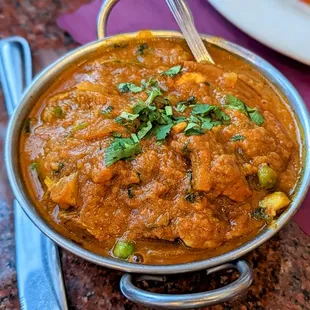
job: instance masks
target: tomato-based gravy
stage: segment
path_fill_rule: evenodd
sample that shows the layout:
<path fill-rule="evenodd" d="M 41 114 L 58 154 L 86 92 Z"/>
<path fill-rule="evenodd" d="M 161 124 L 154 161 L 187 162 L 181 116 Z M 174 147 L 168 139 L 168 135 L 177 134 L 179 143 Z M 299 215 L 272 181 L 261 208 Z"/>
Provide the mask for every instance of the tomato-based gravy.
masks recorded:
<path fill-rule="evenodd" d="M 20 162 L 25 183 L 38 211 L 57 231 L 92 251 L 136 263 L 157 264 L 169 264 L 189 262 L 214 256 L 237 247 L 255 236 L 265 225 L 269 225 L 290 204 L 300 173 L 299 129 L 293 114 L 285 99 L 260 73 L 244 60 L 213 45 L 207 45 L 216 65 L 197 63 L 184 41 L 175 39 L 149 39 L 106 45 L 90 57 L 64 72 L 40 98 L 25 122 L 20 140 Z"/>

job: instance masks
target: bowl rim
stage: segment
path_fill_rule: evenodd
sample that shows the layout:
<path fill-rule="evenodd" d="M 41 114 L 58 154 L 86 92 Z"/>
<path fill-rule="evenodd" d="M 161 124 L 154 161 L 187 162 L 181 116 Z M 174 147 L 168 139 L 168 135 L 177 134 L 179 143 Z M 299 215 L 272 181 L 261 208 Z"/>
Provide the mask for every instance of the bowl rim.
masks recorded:
<path fill-rule="evenodd" d="M 165 265 L 134 264 L 111 257 L 107 257 L 96 254 L 60 234 L 39 215 L 31 201 L 23 184 L 18 157 L 19 139 L 24 120 L 31 109 L 33 100 L 38 97 L 53 83 L 53 78 L 55 78 L 78 60 L 95 51 L 100 47 L 115 42 L 137 40 L 137 32 L 133 32 L 107 37 L 101 40 L 97 40 L 74 50 L 63 56 L 43 70 L 33 81 L 24 93 L 23 98 L 10 120 L 5 143 L 5 162 L 9 180 L 15 196 L 24 211 L 34 224 L 47 236 L 63 248 L 86 260 L 105 267 L 128 272 L 154 274 L 175 274 L 210 268 L 237 259 L 251 251 L 275 235 L 293 216 L 305 197 L 310 184 L 310 118 L 305 103 L 293 85 L 275 68 L 265 60 L 248 50 L 236 44 L 223 39 L 203 34 L 200 34 L 203 40 L 215 45 L 241 57 L 247 61 L 275 86 L 275 90 L 280 90 L 287 100 L 299 122 L 299 128 L 303 135 L 302 142 L 304 167 L 294 198 L 289 208 L 280 216 L 272 227 L 268 227 L 252 239 L 231 251 L 209 258 L 188 263 Z M 152 30 L 153 36 L 157 38 L 183 38 L 182 34 L 176 31 Z"/>

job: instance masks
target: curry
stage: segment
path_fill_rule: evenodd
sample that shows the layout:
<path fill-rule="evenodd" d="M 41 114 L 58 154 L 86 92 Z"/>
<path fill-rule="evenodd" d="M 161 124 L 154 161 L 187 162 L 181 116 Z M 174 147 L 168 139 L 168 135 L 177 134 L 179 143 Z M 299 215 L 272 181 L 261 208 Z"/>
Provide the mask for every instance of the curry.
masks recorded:
<path fill-rule="evenodd" d="M 256 235 L 290 204 L 300 173 L 300 157 L 299 130 L 293 114 L 284 97 L 258 72 L 245 61 L 213 45 L 208 46 L 216 65 L 196 63 L 185 42 L 175 39 L 149 39 L 105 46 L 97 53 L 68 70 L 44 93 L 29 115 L 20 138 L 20 161 L 25 183 L 40 214 L 58 231 L 91 251 L 136 263 L 159 264 L 183 263 L 215 256 L 237 247 Z"/>

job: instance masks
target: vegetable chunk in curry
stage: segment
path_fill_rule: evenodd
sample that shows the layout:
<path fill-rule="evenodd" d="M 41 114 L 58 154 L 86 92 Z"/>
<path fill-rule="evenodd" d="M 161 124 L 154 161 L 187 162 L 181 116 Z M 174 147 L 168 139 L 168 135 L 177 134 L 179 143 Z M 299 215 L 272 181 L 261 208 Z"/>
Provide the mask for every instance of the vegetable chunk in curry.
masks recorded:
<path fill-rule="evenodd" d="M 21 136 L 20 159 L 25 182 L 39 211 L 58 231 L 93 251 L 137 263 L 164 264 L 187 262 L 214 256 L 234 248 L 250 239 L 289 205 L 298 179 L 300 167 L 299 132 L 291 110 L 279 93 L 249 64 L 221 49 L 210 45 L 209 49 L 217 65 L 196 63 L 185 43 L 179 40 L 147 39 L 105 46 L 89 58 L 67 70 L 43 95 L 27 119 Z"/>

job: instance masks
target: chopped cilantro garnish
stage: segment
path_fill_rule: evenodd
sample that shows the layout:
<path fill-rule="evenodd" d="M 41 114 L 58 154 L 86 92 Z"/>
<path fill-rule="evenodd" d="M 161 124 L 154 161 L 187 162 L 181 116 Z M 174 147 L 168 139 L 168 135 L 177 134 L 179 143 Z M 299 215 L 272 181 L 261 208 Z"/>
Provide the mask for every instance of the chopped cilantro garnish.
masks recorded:
<path fill-rule="evenodd" d="M 136 134 L 134 133 L 132 133 L 131 136 L 132 140 L 136 143 L 140 142 L 139 141 L 139 140 Z"/>
<path fill-rule="evenodd" d="M 242 112 L 248 116 L 253 122 L 259 126 L 263 124 L 264 122 L 264 118 L 262 114 L 255 108 L 251 108 L 249 107 L 239 99 L 231 94 L 227 94 L 225 100 L 225 104 L 226 102 L 225 108 L 228 108 L 241 111 Z"/>
<path fill-rule="evenodd" d="M 131 138 L 115 138 L 112 142 L 109 147 L 105 149 L 104 154 L 105 155 L 104 160 L 105 164 L 107 167 L 118 161 L 122 159 L 128 158 L 141 152 L 141 147 L 139 143 L 135 143 Z"/>
<path fill-rule="evenodd" d="M 182 103 L 178 103 L 176 107 L 176 111 L 182 113 L 186 110 L 187 106 L 186 105 Z"/>
<path fill-rule="evenodd" d="M 132 121 L 136 119 L 138 116 L 139 118 L 139 114 L 133 114 L 126 112 L 122 112 L 119 116 L 119 117 L 128 121 Z"/>
<path fill-rule="evenodd" d="M 137 93 L 142 91 L 142 87 L 138 86 L 133 83 L 120 83 L 118 86 L 119 91 L 123 93 L 130 92 Z"/>
<path fill-rule="evenodd" d="M 200 135 L 204 133 L 205 132 L 202 128 L 196 127 L 194 128 L 193 128 L 189 130 L 188 130 L 184 133 L 188 136 L 195 135 Z"/>
<path fill-rule="evenodd" d="M 194 114 L 199 115 L 203 117 L 208 117 L 212 119 L 212 121 L 224 122 L 228 122 L 230 119 L 230 117 L 219 108 L 219 107 L 211 105 L 203 104 L 196 104 L 192 112 Z"/>
<path fill-rule="evenodd" d="M 137 134 L 139 139 L 141 140 L 152 128 L 152 124 L 149 120 L 143 127 L 141 127 Z"/>
<path fill-rule="evenodd" d="M 105 109 L 101 110 L 101 114 L 103 115 L 110 114 L 108 113 L 112 112 L 113 108 L 112 106 L 109 106 Z"/>
<path fill-rule="evenodd" d="M 251 214 L 253 218 L 254 218 L 258 220 L 267 222 L 267 223 L 271 221 L 271 217 L 265 213 L 265 208 L 259 207 L 255 209 L 254 209 Z"/>
<path fill-rule="evenodd" d="M 245 136 L 238 134 L 233 136 L 232 135 L 231 141 L 235 142 L 236 141 L 241 141 L 245 140 Z"/>
<path fill-rule="evenodd" d="M 158 142 L 159 141 L 163 140 L 167 137 L 170 132 L 172 127 L 173 127 L 173 126 L 172 122 L 171 124 L 158 126 L 155 131 L 155 135 Z"/>
<path fill-rule="evenodd" d="M 53 114 L 54 114 L 56 118 L 62 118 L 64 117 L 64 113 L 61 107 L 57 106 L 56 105 L 53 109 Z"/>
<path fill-rule="evenodd" d="M 204 114 L 209 112 L 215 109 L 216 108 L 218 107 L 206 104 L 197 104 L 193 109 L 192 113 L 195 114 Z"/>
<path fill-rule="evenodd" d="M 162 75 L 166 75 L 172 77 L 176 75 L 180 72 L 181 68 L 181 65 L 176 65 L 178 66 L 175 66 L 169 69 L 168 70 L 161 73 Z"/>
<path fill-rule="evenodd" d="M 37 170 L 37 164 L 38 163 L 34 162 L 32 164 L 31 162 L 30 169 L 33 170 Z"/>
<path fill-rule="evenodd" d="M 252 121 L 259 126 L 261 126 L 264 122 L 264 117 L 257 109 L 253 109 L 256 111 L 252 112 L 249 112 L 249 115 Z"/>
<path fill-rule="evenodd" d="M 210 118 L 204 118 L 202 123 L 201 128 L 205 129 L 210 130 L 214 127 L 222 124 L 221 123 L 220 121 L 212 121 L 212 119 Z"/>
<path fill-rule="evenodd" d="M 193 106 L 197 103 L 196 98 L 197 97 L 192 96 L 190 97 L 185 101 L 182 101 L 177 104 L 176 109 L 178 112 L 182 113 L 187 109 L 185 108 Z"/>
<path fill-rule="evenodd" d="M 126 43 L 117 43 L 112 46 L 115 48 L 123 48 L 128 46 L 128 44 Z"/>
<path fill-rule="evenodd" d="M 187 124 L 187 126 L 184 131 L 186 132 L 191 129 L 195 127 L 199 127 L 200 126 L 196 123 L 191 122 Z"/>
<path fill-rule="evenodd" d="M 72 127 L 72 131 L 74 132 L 84 129 L 88 127 L 88 123 L 86 122 L 82 122 L 77 124 L 76 124 Z"/>
<path fill-rule="evenodd" d="M 155 86 L 153 86 L 151 90 L 148 90 L 146 91 L 149 96 L 145 102 L 146 105 L 150 105 L 156 97 L 162 95 L 162 93 L 159 87 Z"/>
<path fill-rule="evenodd" d="M 165 111 L 167 116 L 172 116 L 173 115 L 172 108 L 171 106 L 165 106 Z"/>
<path fill-rule="evenodd" d="M 139 55 L 143 55 L 144 54 L 144 50 L 148 48 L 148 45 L 145 43 L 144 43 L 138 46 L 138 53 Z"/>
<path fill-rule="evenodd" d="M 62 169 L 64 168 L 64 164 L 61 162 L 57 164 L 59 165 L 58 166 L 56 170 L 54 170 L 55 175 L 56 174 L 59 174 Z"/>
<path fill-rule="evenodd" d="M 134 114 L 138 114 L 143 110 L 146 108 L 147 108 L 147 106 L 144 101 L 143 101 L 140 99 L 138 99 L 138 103 L 137 104 L 133 106 L 133 112 Z"/>
<path fill-rule="evenodd" d="M 30 133 L 31 129 L 31 120 L 32 119 L 28 118 L 25 120 L 24 127 L 24 132 L 25 134 Z"/>
<path fill-rule="evenodd" d="M 246 105 L 240 100 L 236 97 L 230 94 L 227 94 L 225 98 L 225 108 L 231 108 L 229 109 L 239 110 L 246 114 L 247 114 L 246 107 Z"/>
<path fill-rule="evenodd" d="M 158 87 L 158 81 L 155 79 L 151 77 L 146 81 L 147 80 L 142 80 L 141 83 L 142 88 L 145 89 L 149 87 Z"/>

